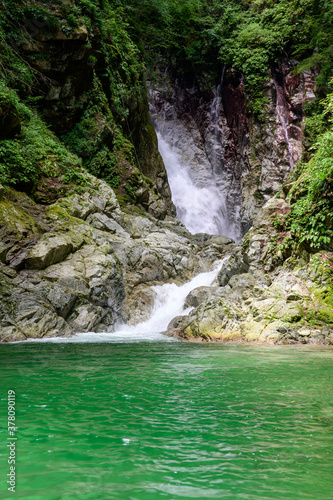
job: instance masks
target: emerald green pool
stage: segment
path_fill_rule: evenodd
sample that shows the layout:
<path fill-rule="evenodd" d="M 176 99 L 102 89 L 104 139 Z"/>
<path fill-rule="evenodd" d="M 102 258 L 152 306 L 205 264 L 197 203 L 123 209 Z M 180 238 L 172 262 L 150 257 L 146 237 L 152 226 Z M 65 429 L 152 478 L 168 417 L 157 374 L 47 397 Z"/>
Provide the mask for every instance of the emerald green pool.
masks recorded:
<path fill-rule="evenodd" d="M 151 342 L 146 341 L 103 343 L 32 343 L 0 345 L 1 395 L 0 457 L 1 499 L 13 498 L 31 500 L 89 499 L 160 500 L 194 499 L 297 500 L 328 500 L 333 498 L 333 427 L 333 349 L 329 347 L 192 344 L 159 340 Z M 17 481 L 15 494 L 7 491 L 6 478 L 8 470 L 7 390 L 15 390 L 17 411 Z"/>

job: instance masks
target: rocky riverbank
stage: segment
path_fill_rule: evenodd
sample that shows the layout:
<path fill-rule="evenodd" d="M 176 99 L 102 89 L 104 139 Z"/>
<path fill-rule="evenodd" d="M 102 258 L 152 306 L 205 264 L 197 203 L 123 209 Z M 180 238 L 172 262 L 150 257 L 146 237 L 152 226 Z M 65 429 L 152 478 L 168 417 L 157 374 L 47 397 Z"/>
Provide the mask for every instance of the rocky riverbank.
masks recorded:
<path fill-rule="evenodd" d="M 214 286 L 191 291 L 186 302 L 196 308 L 187 316 L 175 318 L 168 327 L 168 334 L 188 340 L 225 341 L 256 341 L 282 344 L 293 343 L 314 343 L 333 344 L 332 274 L 333 270 L 333 252 L 310 253 L 304 248 L 295 254 L 279 243 L 285 240 L 286 234 L 280 234 L 276 228 L 276 221 L 288 213 L 290 206 L 286 199 L 274 197 L 265 205 L 256 218 L 254 226 L 234 250 L 229 260 L 224 263 Z"/>
<path fill-rule="evenodd" d="M 151 286 L 171 281 L 183 284 L 198 273 L 209 269 L 215 261 L 230 252 L 233 245 L 232 240 L 223 236 L 191 235 L 181 223 L 172 217 L 159 220 L 137 209 L 133 213 L 122 211 L 113 191 L 105 182 L 83 173 L 87 184 L 83 195 L 73 193 L 49 205 L 39 205 L 25 194 L 10 190 L 2 194 L 0 205 L 0 224 L 1 228 L 0 267 L 0 341 L 12 341 L 55 336 L 70 336 L 76 332 L 93 331 L 112 331 L 117 321 L 125 321 L 133 325 L 149 316 L 155 298 Z"/>
<path fill-rule="evenodd" d="M 332 120 L 333 94 L 329 94 L 328 71 L 321 72 L 317 62 L 329 56 L 330 32 L 326 20 L 321 29 L 328 34 L 321 55 L 313 54 L 315 65 L 287 59 L 292 38 L 278 56 L 269 53 L 264 36 L 260 50 L 263 63 L 257 68 L 258 55 L 252 62 L 238 60 L 248 45 L 238 46 L 236 59 L 231 55 L 241 37 L 230 39 L 229 56 L 219 44 L 226 36 L 214 36 L 201 57 L 197 46 L 181 55 L 172 43 L 166 46 L 156 39 L 156 60 L 143 50 L 148 24 L 134 16 L 143 10 L 104 2 L 38 2 L 38 7 L 5 0 L 0 25 L 0 175 L 0 341 L 10 341 L 53 336 L 69 336 L 77 332 L 112 332 L 118 322 L 136 324 L 150 316 L 155 296 L 153 285 L 170 282 L 185 283 L 198 273 L 211 269 L 214 262 L 230 254 L 214 286 L 192 291 L 185 304 L 195 309 L 187 317 L 174 319 L 168 333 L 187 339 L 239 339 L 275 342 L 332 342 L 333 296 Z M 176 180 L 180 205 L 173 205 L 167 172 L 160 153 L 153 124 L 160 135 L 175 173 L 186 171 L 187 179 Z M 192 232 L 226 233 L 241 244 L 235 248 L 231 239 L 223 236 L 193 235 L 175 218 L 176 211 Z M 193 219 L 204 219 L 213 218 L 213 225 L 192 225 Z M 184 200 L 197 209 L 188 213 Z M 194 193 L 205 189 L 205 201 Z M 180 215 L 190 213 L 190 221 Z"/>
<path fill-rule="evenodd" d="M 308 253 L 306 249 L 294 254 L 280 244 L 287 235 L 278 232 L 276 221 L 289 212 L 289 203 L 285 196 L 272 198 L 259 213 L 254 226 L 236 247 L 230 239 L 223 236 L 191 235 L 181 223 L 171 216 L 159 221 L 139 210 L 121 209 L 113 191 L 106 183 L 84 173 L 87 184 L 86 192 L 82 194 L 73 193 L 47 206 L 37 204 L 25 194 L 11 190 L 1 191 L 0 214 L 1 229 L 0 268 L 0 338 L 2 342 L 57 336 L 70 336 L 77 332 L 91 331 L 95 332 L 112 331 L 118 321 L 134 325 L 150 317 L 155 295 L 153 285 L 169 282 L 184 283 L 198 273 L 210 269 L 214 262 L 229 254 L 230 258 L 225 261 L 213 286 L 201 287 L 190 292 L 184 305 L 193 309 L 189 315 L 175 318 L 168 327 L 168 334 L 185 340 L 226 341 L 254 341 L 276 343 L 333 343 L 332 282 L 333 254 L 329 252 Z"/>

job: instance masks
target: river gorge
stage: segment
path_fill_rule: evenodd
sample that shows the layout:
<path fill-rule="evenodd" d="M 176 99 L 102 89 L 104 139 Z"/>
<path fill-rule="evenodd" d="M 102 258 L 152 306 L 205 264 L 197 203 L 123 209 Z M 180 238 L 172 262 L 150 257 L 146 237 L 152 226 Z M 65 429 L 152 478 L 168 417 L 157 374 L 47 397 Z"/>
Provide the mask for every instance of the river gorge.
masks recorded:
<path fill-rule="evenodd" d="M 330 500 L 332 493 L 333 219 L 333 4 L 324 0 L 246 1 L 222 0 L 2 0 L 0 18 L 0 373 L 2 389 L 0 419 L 0 500 L 15 497 L 21 500 L 186 500 L 194 499 L 259 500 Z"/>

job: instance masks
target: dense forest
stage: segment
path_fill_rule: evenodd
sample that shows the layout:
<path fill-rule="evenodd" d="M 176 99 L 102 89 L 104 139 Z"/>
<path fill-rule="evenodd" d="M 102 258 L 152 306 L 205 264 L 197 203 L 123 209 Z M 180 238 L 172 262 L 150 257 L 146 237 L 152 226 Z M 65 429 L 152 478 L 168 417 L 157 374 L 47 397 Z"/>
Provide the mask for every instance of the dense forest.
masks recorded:
<path fill-rule="evenodd" d="M 309 104 L 305 112 L 307 116 L 305 160 L 312 157 L 311 163 L 300 165 L 295 176 L 302 178 L 303 195 L 293 208 L 292 215 L 286 223 L 298 234 L 312 238 L 312 245 L 319 247 L 331 241 L 331 141 L 330 129 L 332 101 L 330 83 L 333 56 L 332 3 L 328 1 L 213 1 L 209 2 L 191 1 L 178 2 L 163 0 L 135 2 L 81 0 L 76 2 L 17 2 L 3 1 L 1 19 L 1 105 L 2 113 L 0 183 L 35 191 L 42 177 L 58 177 L 64 182 L 72 181 L 79 187 L 82 181 L 76 168 L 81 165 L 94 175 L 104 179 L 121 192 L 127 202 L 135 202 L 133 191 L 144 173 L 150 174 L 152 169 L 148 166 L 140 168 L 152 140 L 145 102 L 145 76 L 148 72 L 151 78 L 169 68 L 180 77 L 190 79 L 194 77 L 201 88 L 208 90 L 217 83 L 224 65 L 232 67 L 244 75 L 248 113 L 262 113 L 265 103 L 263 87 L 271 69 L 284 59 L 295 60 L 294 72 L 299 73 L 312 69 L 316 75 L 316 101 Z M 85 81 L 77 90 L 79 96 L 71 113 L 76 119 L 65 118 L 69 124 L 59 123 L 64 119 L 59 109 L 57 114 L 45 111 L 45 95 L 57 74 L 47 67 L 54 54 L 41 51 L 37 44 L 43 43 L 43 32 L 55 33 L 59 30 L 68 37 L 83 25 L 89 36 L 89 47 L 83 61 L 86 68 Z M 142 138 L 135 123 L 145 113 L 146 129 Z M 109 138 L 94 119 L 97 112 L 109 130 Z M 48 129 L 48 125 L 55 132 L 56 137 Z"/>
<path fill-rule="evenodd" d="M 1 0 L 0 24 L 0 173 L 1 197 L 0 224 L 3 241 L 0 251 L 2 263 L 20 272 L 30 266 L 26 260 L 37 238 L 55 230 L 55 219 L 69 222 L 68 214 L 54 215 L 54 204 L 62 203 L 62 210 L 69 210 L 63 199 L 93 195 L 95 178 L 114 189 L 121 211 L 156 221 L 168 221 L 175 213 L 165 168 L 158 150 L 157 138 L 149 114 L 149 93 L 154 86 L 164 89 L 165 102 L 172 103 L 171 95 L 187 95 L 182 104 L 186 120 L 196 119 L 204 141 L 207 116 L 223 78 L 222 98 L 228 130 L 224 146 L 230 180 L 235 175 L 238 192 L 248 217 L 242 224 L 241 237 L 251 227 L 260 209 L 270 197 L 279 196 L 288 201 L 288 209 L 277 210 L 267 227 L 272 231 L 268 254 L 273 268 L 288 260 L 308 262 L 315 254 L 318 266 L 326 273 L 332 268 L 333 229 L 333 3 L 328 0 L 226 0 L 222 1 L 176 0 L 79 0 L 25 1 Z M 284 105 L 290 121 L 285 128 L 299 130 L 296 165 L 287 164 L 288 135 L 276 140 L 279 91 L 283 93 Z M 261 188 L 262 169 L 268 157 L 278 179 L 273 188 Z M 19 214 L 24 218 L 24 231 L 18 230 L 13 219 Z M 206 108 L 205 119 L 196 112 Z M 243 251 L 250 242 L 245 235 Z M 312 98 L 304 96 L 310 87 Z M 192 91 L 196 100 L 188 101 Z"/>

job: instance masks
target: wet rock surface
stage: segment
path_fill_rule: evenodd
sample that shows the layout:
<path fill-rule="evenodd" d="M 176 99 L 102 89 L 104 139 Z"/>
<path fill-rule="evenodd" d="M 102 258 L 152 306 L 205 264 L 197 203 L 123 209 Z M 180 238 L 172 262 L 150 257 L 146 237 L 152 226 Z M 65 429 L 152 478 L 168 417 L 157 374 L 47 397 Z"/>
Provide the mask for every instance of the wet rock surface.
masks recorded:
<path fill-rule="evenodd" d="M 256 217 L 254 226 L 236 247 L 228 237 L 203 234 L 191 235 L 179 221 L 171 217 L 161 220 L 122 211 L 111 188 L 87 174 L 88 190 L 82 195 L 69 195 L 46 207 L 29 201 L 28 196 L 15 192 L 7 193 L 0 203 L 0 341 L 13 341 L 35 338 L 72 335 L 76 332 L 92 331 L 99 332 L 112 331 L 117 323 L 124 322 L 133 325 L 149 319 L 156 298 L 153 286 L 171 282 L 183 284 L 199 273 L 211 269 L 215 261 L 230 255 L 223 263 L 213 286 L 202 286 L 191 291 L 185 300 L 184 308 L 193 308 L 187 316 L 179 316 L 170 322 L 167 333 L 188 340 L 257 341 L 279 343 L 333 343 L 332 254 L 325 252 L 310 254 L 302 248 L 295 254 L 291 254 L 287 247 L 279 246 L 280 236 L 274 223 L 276 218 L 288 214 L 289 204 L 286 199 L 275 197 L 268 201 Z"/>
<path fill-rule="evenodd" d="M 308 254 L 302 249 L 291 255 L 277 244 L 279 235 L 274 225 L 275 216 L 288 213 L 289 207 L 287 200 L 274 197 L 265 205 L 256 218 L 256 224 L 248 233 L 239 246 L 235 247 L 229 259 L 224 262 L 217 278 L 218 286 L 197 289 L 189 294 L 185 304 L 196 308 L 187 316 L 177 319 L 176 326 L 170 327 L 170 334 L 189 340 L 256 341 L 281 344 L 298 343 L 314 343 L 333 344 L 333 272 L 332 268 L 333 254 L 328 252 Z"/>
<path fill-rule="evenodd" d="M 214 296 L 215 292 L 218 292 L 218 287 L 210 286 L 202 286 L 196 288 L 189 293 L 185 300 L 184 304 L 185 308 L 191 307 L 195 308 L 208 299 Z"/>
<path fill-rule="evenodd" d="M 2 306 L 0 314 L 0 340 L 11 341 L 54 336 L 69 336 L 76 332 L 93 331 L 111 331 L 120 320 L 135 324 L 149 317 L 154 300 L 153 285 L 169 282 L 185 283 L 198 273 L 210 269 L 214 262 L 229 253 L 233 245 L 231 239 L 201 235 L 205 244 L 199 244 L 180 222 L 170 216 L 162 221 L 149 216 L 133 215 L 122 211 L 112 190 L 106 183 L 86 174 L 87 190 L 83 195 L 75 194 L 59 199 L 49 206 L 37 205 L 25 195 L 12 191 L 0 203 L 0 301 Z"/>
<path fill-rule="evenodd" d="M 182 163 L 189 166 L 199 185 L 208 185 L 212 176 L 225 204 L 221 218 L 226 234 L 232 234 L 237 240 L 251 227 L 262 206 L 281 189 L 295 163 L 301 159 L 304 122 L 303 109 L 305 104 L 315 98 L 314 91 L 315 74 L 307 71 L 297 76 L 293 70 L 293 63 L 284 61 L 277 67 L 272 69 L 271 75 L 264 86 L 262 117 L 250 113 L 247 108 L 243 77 L 231 68 L 224 69 L 219 85 L 209 93 L 201 91 L 194 76 L 192 83 L 164 74 L 161 83 L 150 84 L 150 110 L 156 129 L 171 146 L 179 153 Z"/>

